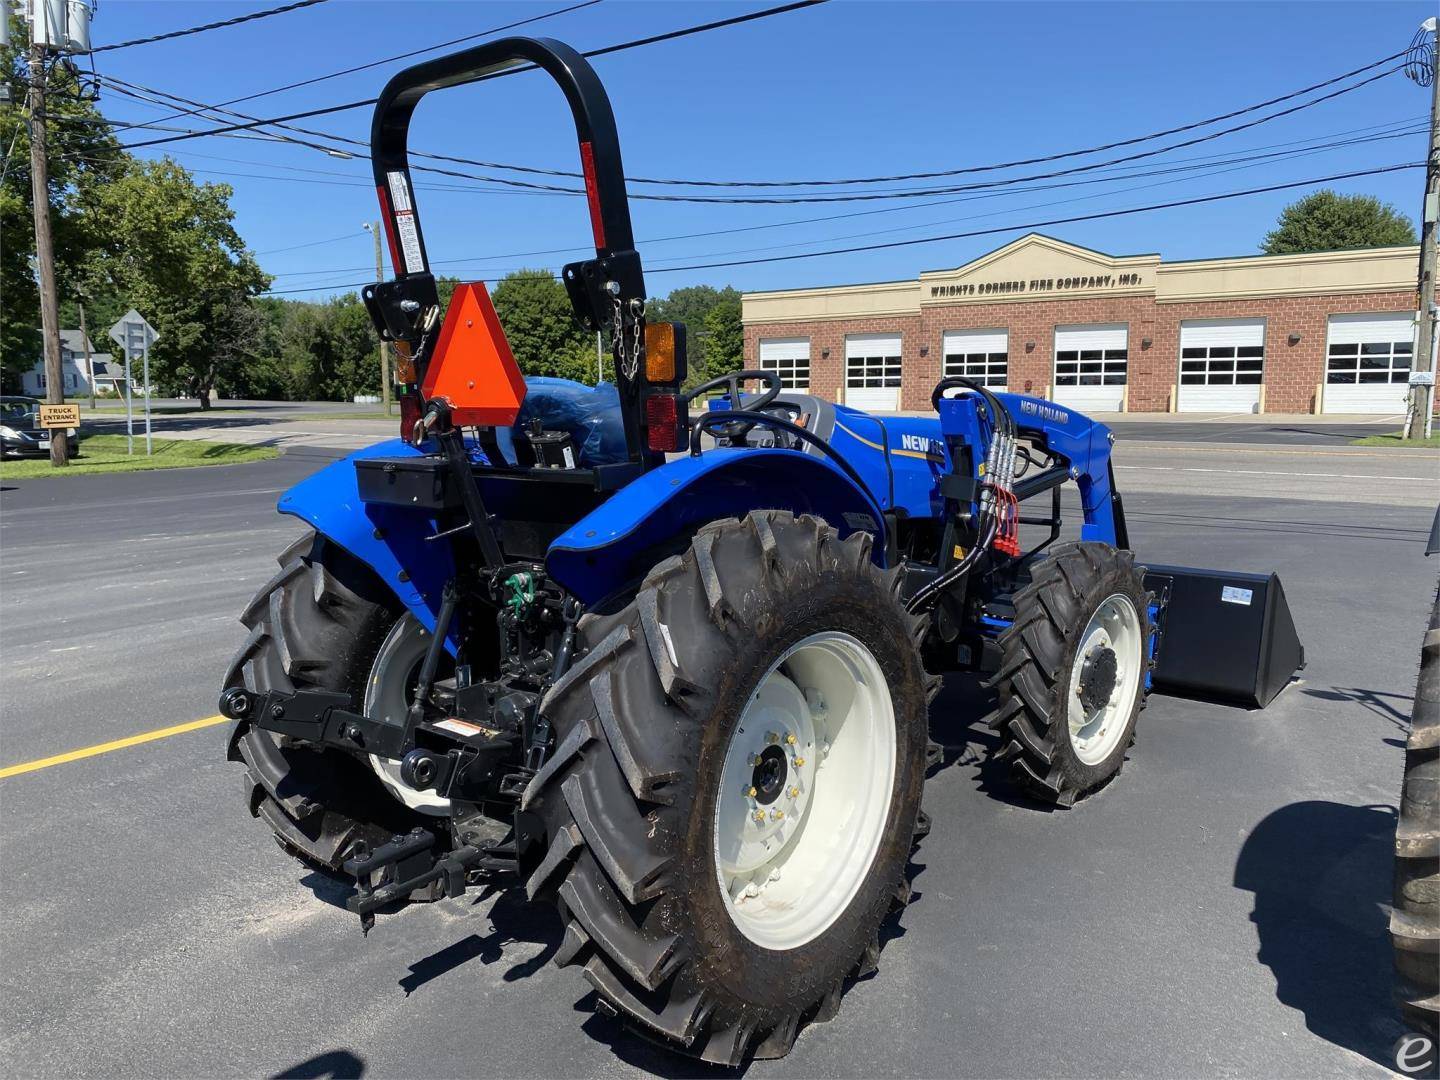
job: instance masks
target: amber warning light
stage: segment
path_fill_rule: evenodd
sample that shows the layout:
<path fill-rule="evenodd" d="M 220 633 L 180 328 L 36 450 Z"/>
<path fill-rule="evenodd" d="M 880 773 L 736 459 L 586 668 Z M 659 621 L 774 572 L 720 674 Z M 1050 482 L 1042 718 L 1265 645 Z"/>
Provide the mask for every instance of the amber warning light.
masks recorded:
<path fill-rule="evenodd" d="M 458 285 L 453 295 L 433 353 L 420 387 L 425 399 L 444 399 L 449 405 L 453 422 L 458 426 L 512 426 L 526 394 L 525 380 L 508 344 L 492 302 L 482 282 Z"/>

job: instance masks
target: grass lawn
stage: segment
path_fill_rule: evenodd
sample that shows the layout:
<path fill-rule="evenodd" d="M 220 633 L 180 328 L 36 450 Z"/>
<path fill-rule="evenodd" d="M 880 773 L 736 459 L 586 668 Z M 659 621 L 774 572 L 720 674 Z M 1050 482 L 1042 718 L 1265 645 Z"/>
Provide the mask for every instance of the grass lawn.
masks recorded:
<path fill-rule="evenodd" d="M 123 415 L 127 412 L 124 402 L 111 399 L 102 399 L 92 408 L 87 399 L 71 399 L 66 403 L 79 405 L 83 415 L 93 413 L 116 414 Z M 205 411 L 198 405 L 171 402 L 161 403 L 151 401 L 151 415 L 165 414 L 169 415 L 197 413 Z M 143 416 L 144 408 L 143 399 L 136 399 L 133 405 L 133 413 L 137 418 Z"/>
<path fill-rule="evenodd" d="M 1428 439 L 1418 439 L 1406 440 L 1401 437 L 1401 431 L 1383 434 L 1368 436 L 1352 441 L 1352 445 L 1363 446 L 1378 446 L 1404 448 L 1440 448 L 1440 434 L 1434 434 Z"/>
<path fill-rule="evenodd" d="M 235 464 L 275 458 L 279 451 L 269 447 L 233 444 L 199 440 L 177 440 L 153 439 L 153 455 L 145 456 L 143 436 L 135 438 L 135 455 L 126 453 L 126 437 L 122 435 L 94 435 L 81 438 L 80 456 L 64 469 L 53 468 L 48 458 L 26 459 L 7 459 L 0 463 L 0 478 L 9 480 L 188 467 Z"/>

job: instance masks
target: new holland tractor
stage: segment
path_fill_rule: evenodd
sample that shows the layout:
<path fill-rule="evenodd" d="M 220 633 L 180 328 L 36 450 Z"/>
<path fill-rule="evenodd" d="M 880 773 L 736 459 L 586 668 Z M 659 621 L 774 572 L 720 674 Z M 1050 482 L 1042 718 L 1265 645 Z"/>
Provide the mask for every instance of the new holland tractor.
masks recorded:
<path fill-rule="evenodd" d="M 1129 548 L 1107 428 L 1065 407 L 949 377 L 934 388 L 932 417 L 877 417 L 784 388 L 774 372 L 746 370 L 686 392 L 685 328 L 646 322 L 642 259 L 634 247 L 616 126 L 605 91 L 586 60 L 557 40 L 508 39 L 407 68 L 387 84 L 373 112 L 372 160 L 395 276 L 363 290 L 378 332 L 396 351 L 403 396 L 401 435 L 329 466 L 281 496 L 278 508 L 311 526 L 242 615 L 249 634 L 227 674 L 219 708 L 236 721 L 228 751 L 244 768 L 246 802 L 290 854 L 354 883 L 348 904 L 365 926 L 404 902 L 459 895 L 476 883 L 508 880 L 557 906 L 564 928 L 556 962 L 580 967 L 603 1008 L 648 1035 L 712 1063 L 785 1055 L 803 1024 L 833 1016 L 848 980 L 875 969 L 883 920 L 908 900 L 907 863 L 927 824 L 920 793 L 940 748 L 928 738 L 927 707 L 945 671 L 985 672 L 997 693 L 998 752 L 1028 795 L 1067 807 L 1120 772 L 1151 682 L 1171 658 L 1177 689 L 1212 690 L 1204 653 L 1222 637 L 1230 696 L 1263 705 L 1301 661 L 1275 578 L 1140 568 Z M 596 388 L 521 376 L 483 284 L 461 285 L 442 311 L 407 164 L 408 122 L 424 95 L 527 63 L 558 82 L 574 117 L 596 255 L 562 270 L 578 321 L 612 340 L 616 381 Z M 1078 541 L 1061 543 L 1061 485 L 1075 483 L 1083 515 Z M 1019 544 L 1020 525 L 1042 530 L 1028 551 Z M 1043 512 L 1026 516 L 1020 505 L 1043 495 Z"/>

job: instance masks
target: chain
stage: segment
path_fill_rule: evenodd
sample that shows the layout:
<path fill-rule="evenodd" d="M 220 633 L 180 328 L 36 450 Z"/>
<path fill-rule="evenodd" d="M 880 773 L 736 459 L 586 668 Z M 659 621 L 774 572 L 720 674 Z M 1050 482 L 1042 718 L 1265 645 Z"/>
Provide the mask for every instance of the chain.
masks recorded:
<path fill-rule="evenodd" d="M 633 298 L 629 303 L 630 319 L 627 324 L 624 307 L 617 295 L 613 299 L 613 319 L 614 349 L 618 368 L 627 382 L 632 382 L 638 375 L 643 332 L 643 322 L 645 311 L 645 301 Z M 628 351 L 626 339 L 627 332 L 630 338 Z"/>

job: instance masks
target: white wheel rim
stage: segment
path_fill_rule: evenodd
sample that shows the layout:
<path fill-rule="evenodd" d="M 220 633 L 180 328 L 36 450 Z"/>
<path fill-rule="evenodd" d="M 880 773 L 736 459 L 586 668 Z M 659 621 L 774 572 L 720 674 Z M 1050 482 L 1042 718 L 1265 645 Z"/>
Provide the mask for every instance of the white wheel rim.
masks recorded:
<path fill-rule="evenodd" d="M 411 695 L 420 665 L 431 640 L 430 635 L 414 617 L 407 613 L 392 627 L 378 653 L 366 685 L 362 711 L 367 717 L 399 727 L 404 725 Z M 412 788 L 400 778 L 400 761 L 371 754 L 369 760 L 374 771 L 396 797 L 412 809 L 431 814 L 444 815 L 449 813 L 450 801 L 431 790 L 422 791 Z"/>
<path fill-rule="evenodd" d="M 789 649 L 766 673 L 740 718 L 727 747 L 713 827 L 716 874 L 731 920 L 752 942 L 775 951 L 796 948 L 821 935 L 847 909 L 870 871 L 887 822 L 896 768 L 896 729 L 893 702 L 880 665 L 866 646 L 846 633 L 824 632 L 807 637 Z"/>
<path fill-rule="evenodd" d="M 1142 632 L 1140 619 L 1132 601 L 1124 594 L 1113 594 L 1100 604 L 1085 627 L 1073 664 L 1067 697 L 1068 728 L 1072 747 L 1080 761 L 1087 765 L 1097 765 L 1111 754 L 1127 729 L 1144 673 Z M 1097 687 L 1091 686 L 1087 695 L 1086 677 L 1108 679 L 1106 652 L 1112 653 L 1115 665 L 1111 691 L 1097 698 Z"/>

